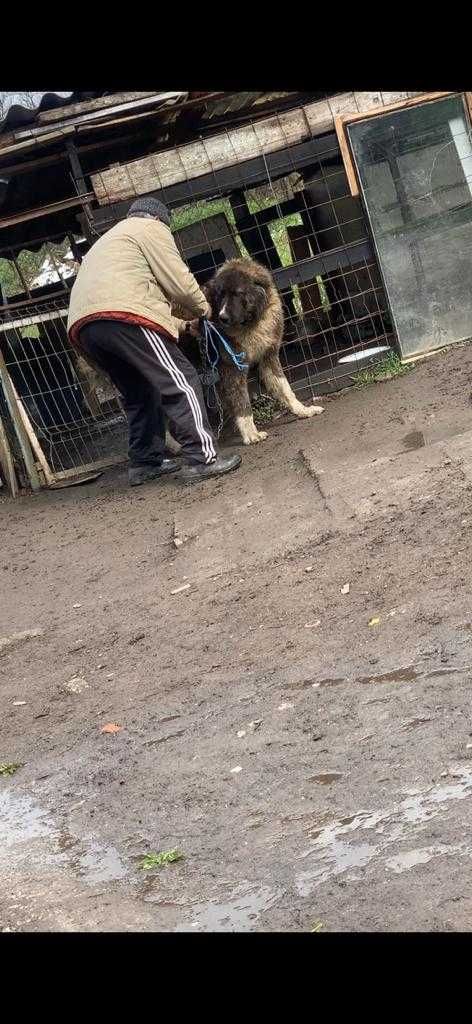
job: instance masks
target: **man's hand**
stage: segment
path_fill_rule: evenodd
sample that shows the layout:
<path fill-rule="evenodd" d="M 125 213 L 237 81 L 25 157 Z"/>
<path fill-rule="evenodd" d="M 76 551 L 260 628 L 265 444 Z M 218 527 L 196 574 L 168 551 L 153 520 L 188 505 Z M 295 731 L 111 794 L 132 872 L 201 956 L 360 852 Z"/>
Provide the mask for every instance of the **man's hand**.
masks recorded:
<path fill-rule="evenodd" d="M 193 337 L 198 338 L 201 336 L 200 323 L 200 319 L 196 319 L 187 323 L 187 327 L 188 331 Z"/>

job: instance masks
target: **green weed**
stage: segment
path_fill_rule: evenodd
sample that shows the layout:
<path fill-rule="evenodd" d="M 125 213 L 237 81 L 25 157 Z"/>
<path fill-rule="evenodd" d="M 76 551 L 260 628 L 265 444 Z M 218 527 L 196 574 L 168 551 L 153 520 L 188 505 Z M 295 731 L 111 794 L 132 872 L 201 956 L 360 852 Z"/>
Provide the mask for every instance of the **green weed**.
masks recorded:
<path fill-rule="evenodd" d="M 184 855 L 177 849 L 172 849 L 172 850 L 155 853 L 150 853 L 144 856 L 139 865 L 141 870 L 151 870 L 158 867 L 162 867 L 168 864 L 176 862 L 182 859 Z"/>
<path fill-rule="evenodd" d="M 361 388 L 375 383 L 392 379 L 403 375 L 409 372 L 413 368 L 409 365 L 404 365 L 401 361 L 396 352 L 389 352 L 385 358 L 374 365 L 358 372 L 354 377 L 357 388 Z"/>

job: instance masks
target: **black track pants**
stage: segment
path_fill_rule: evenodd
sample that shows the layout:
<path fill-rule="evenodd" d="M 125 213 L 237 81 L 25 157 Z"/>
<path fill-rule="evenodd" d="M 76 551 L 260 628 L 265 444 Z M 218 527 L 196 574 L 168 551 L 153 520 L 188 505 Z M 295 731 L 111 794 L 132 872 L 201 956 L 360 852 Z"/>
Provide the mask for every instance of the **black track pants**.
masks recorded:
<path fill-rule="evenodd" d="M 93 361 L 106 372 L 121 394 L 128 421 L 129 433 L 129 458 L 132 466 L 148 464 L 157 465 L 161 463 L 165 447 L 165 413 L 169 421 L 172 434 L 182 447 L 182 454 L 189 463 L 211 463 L 216 458 L 217 452 L 208 419 L 200 383 L 197 372 L 180 350 L 177 343 L 168 336 L 134 324 L 102 319 L 87 324 L 80 330 L 79 343 L 85 354 L 89 354 Z"/>

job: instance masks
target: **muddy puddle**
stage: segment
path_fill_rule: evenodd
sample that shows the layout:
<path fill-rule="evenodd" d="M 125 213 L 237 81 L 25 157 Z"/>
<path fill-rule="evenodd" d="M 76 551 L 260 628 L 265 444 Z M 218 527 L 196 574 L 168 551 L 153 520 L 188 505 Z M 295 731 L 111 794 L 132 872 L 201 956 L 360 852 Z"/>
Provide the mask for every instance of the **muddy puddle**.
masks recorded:
<path fill-rule="evenodd" d="M 427 863 L 435 857 L 456 853 L 472 857 L 472 847 L 465 843 L 454 846 L 440 844 L 417 848 L 415 841 L 431 820 L 444 813 L 449 803 L 472 797 L 472 766 L 458 766 L 447 771 L 440 782 L 423 790 L 410 790 L 405 792 L 404 799 L 388 808 L 375 811 L 361 811 L 327 824 L 312 834 L 313 843 L 301 856 L 310 866 L 297 874 L 296 881 L 297 892 L 302 896 L 307 896 L 320 884 L 336 876 L 363 868 L 375 859 L 382 859 L 386 870 L 399 873 Z M 412 848 L 391 854 L 390 847 L 411 842 Z M 367 842 L 361 834 L 370 832 Z"/>
<path fill-rule="evenodd" d="M 320 773 L 309 777 L 308 781 L 316 783 L 321 785 L 328 786 L 342 778 L 343 778 L 343 774 L 339 772 L 326 772 L 324 773 Z"/>
<path fill-rule="evenodd" d="M 243 883 L 233 890 L 231 894 L 221 900 L 214 900 L 194 905 L 189 914 L 187 922 L 179 925 L 173 930 L 179 932 L 192 930 L 218 932 L 245 932 L 256 930 L 261 931 L 260 919 L 262 915 L 272 907 L 282 895 L 282 889 L 265 886 L 253 886 Z"/>
<path fill-rule="evenodd" d="M 380 674 L 360 677 L 357 679 L 357 683 L 364 684 L 394 682 L 411 682 L 418 678 L 420 673 L 412 666 L 400 668 Z"/>
<path fill-rule="evenodd" d="M 120 880 L 127 876 L 128 871 L 116 848 L 74 836 L 58 827 L 50 815 L 41 808 L 28 796 L 6 790 L 0 790 L 0 870 L 3 865 L 17 868 L 26 873 L 34 869 L 35 873 L 40 872 L 41 866 L 45 869 L 68 867 L 89 885 Z"/>

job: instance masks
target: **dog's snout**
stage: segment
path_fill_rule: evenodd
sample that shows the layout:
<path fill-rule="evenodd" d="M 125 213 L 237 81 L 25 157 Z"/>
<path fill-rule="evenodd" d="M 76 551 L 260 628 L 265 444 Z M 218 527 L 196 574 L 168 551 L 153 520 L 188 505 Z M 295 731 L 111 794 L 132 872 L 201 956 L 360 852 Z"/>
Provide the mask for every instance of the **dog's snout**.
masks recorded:
<path fill-rule="evenodd" d="M 224 304 L 221 308 L 219 314 L 219 320 L 224 323 L 228 323 L 229 319 L 229 316 L 226 308 L 226 304 Z"/>

